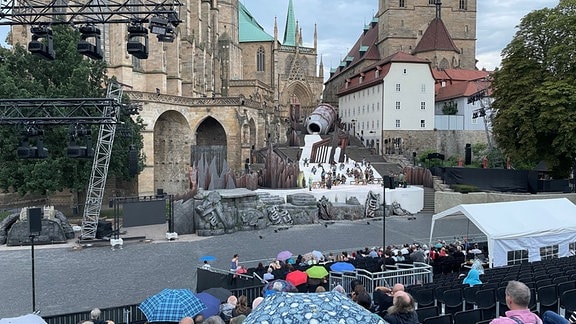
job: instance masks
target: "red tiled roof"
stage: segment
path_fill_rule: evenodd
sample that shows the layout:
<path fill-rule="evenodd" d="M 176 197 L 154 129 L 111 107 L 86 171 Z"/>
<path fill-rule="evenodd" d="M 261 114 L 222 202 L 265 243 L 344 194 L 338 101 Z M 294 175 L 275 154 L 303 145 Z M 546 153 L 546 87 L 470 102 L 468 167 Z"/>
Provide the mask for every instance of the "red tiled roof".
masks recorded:
<path fill-rule="evenodd" d="M 433 69 L 433 75 L 436 81 L 435 90 L 436 96 L 435 101 L 442 101 L 462 97 L 468 97 L 482 90 L 486 87 L 490 85 L 490 83 L 480 82 L 476 82 L 489 76 L 490 72 L 477 70 L 447 69 L 443 70 Z"/>
<path fill-rule="evenodd" d="M 367 68 L 346 80 L 348 82 L 348 86 L 344 85 L 338 92 L 339 96 L 370 87 L 382 81 L 382 80 L 388 73 L 392 63 L 420 63 L 429 64 L 429 61 L 424 59 L 418 58 L 410 54 L 403 52 L 398 52 L 383 59 L 377 63 Z M 378 79 L 376 77 L 376 70 L 380 70 Z M 364 77 L 363 81 L 360 84 L 360 76 Z"/>
<path fill-rule="evenodd" d="M 342 67 L 342 66 L 337 67 L 336 72 L 328 79 L 330 80 L 338 75 L 343 72 L 354 66 L 360 62 L 367 60 L 371 60 L 378 61 L 380 58 L 380 54 L 376 43 L 378 39 L 378 25 L 376 22 L 372 22 L 369 26 L 369 30 L 364 30 L 360 36 L 355 44 L 345 57 L 351 57 L 354 59 L 348 63 L 347 66 Z M 362 56 L 359 49 L 363 46 L 368 46 L 368 49 Z"/>
<path fill-rule="evenodd" d="M 456 46 L 443 22 L 440 18 L 435 18 L 430 24 L 412 53 L 414 54 L 419 53 L 441 50 L 439 51 L 453 51 L 460 54 L 460 50 Z"/>

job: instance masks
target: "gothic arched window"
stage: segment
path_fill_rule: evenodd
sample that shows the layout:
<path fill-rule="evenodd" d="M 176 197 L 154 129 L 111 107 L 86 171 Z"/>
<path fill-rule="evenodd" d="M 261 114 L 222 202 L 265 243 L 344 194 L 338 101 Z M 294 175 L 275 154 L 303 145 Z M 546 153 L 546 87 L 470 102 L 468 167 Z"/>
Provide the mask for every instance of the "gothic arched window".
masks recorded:
<path fill-rule="evenodd" d="M 260 47 L 257 52 L 256 58 L 257 68 L 257 72 L 261 72 L 265 71 L 265 52 L 263 47 Z"/>

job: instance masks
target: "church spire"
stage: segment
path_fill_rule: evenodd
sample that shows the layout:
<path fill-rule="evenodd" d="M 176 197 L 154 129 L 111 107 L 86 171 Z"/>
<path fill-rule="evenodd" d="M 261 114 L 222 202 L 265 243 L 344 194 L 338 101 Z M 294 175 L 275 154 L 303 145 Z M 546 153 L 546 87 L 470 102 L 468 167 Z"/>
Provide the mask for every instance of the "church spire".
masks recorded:
<path fill-rule="evenodd" d="M 324 70 L 323 59 L 323 55 L 321 55 L 321 58 L 319 66 L 319 77 L 324 78 Z"/>
<path fill-rule="evenodd" d="M 275 15 L 274 22 L 274 47 L 276 48 L 278 41 L 278 31 L 277 18 Z"/>
<path fill-rule="evenodd" d="M 315 22 L 314 27 L 314 49 L 317 50 L 317 25 Z"/>
<path fill-rule="evenodd" d="M 289 3 L 287 15 L 285 28 L 284 35 L 283 45 L 296 46 L 297 38 L 296 39 L 297 27 L 294 13 L 293 4 L 293 0 L 289 0 Z"/>
<path fill-rule="evenodd" d="M 441 0 L 436 0 L 436 4 L 435 2 L 436 8 L 436 19 L 441 19 L 441 4 L 442 6 Z"/>

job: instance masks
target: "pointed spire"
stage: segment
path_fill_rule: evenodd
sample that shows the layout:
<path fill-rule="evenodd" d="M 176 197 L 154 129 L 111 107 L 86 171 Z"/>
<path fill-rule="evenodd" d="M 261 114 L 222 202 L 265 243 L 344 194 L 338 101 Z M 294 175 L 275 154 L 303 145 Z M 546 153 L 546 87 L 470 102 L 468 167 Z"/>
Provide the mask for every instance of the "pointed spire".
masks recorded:
<path fill-rule="evenodd" d="M 314 27 L 314 49 L 317 49 L 317 25 L 315 22 Z"/>
<path fill-rule="evenodd" d="M 302 28 L 300 28 L 298 38 L 298 45 L 301 46 L 302 46 L 303 42 L 302 32 Z"/>
<path fill-rule="evenodd" d="M 277 18 L 275 15 L 274 22 L 274 49 L 276 49 L 278 45 L 278 31 Z"/>
<path fill-rule="evenodd" d="M 319 66 L 319 77 L 323 78 L 324 76 L 324 70 L 323 59 L 323 55 L 321 55 L 321 58 Z"/>
<path fill-rule="evenodd" d="M 283 45 L 294 46 L 296 45 L 296 35 L 297 29 L 293 6 L 293 0 L 289 0 L 289 3 L 287 15 L 285 28 L 284 32 L 284 36 Z"/>

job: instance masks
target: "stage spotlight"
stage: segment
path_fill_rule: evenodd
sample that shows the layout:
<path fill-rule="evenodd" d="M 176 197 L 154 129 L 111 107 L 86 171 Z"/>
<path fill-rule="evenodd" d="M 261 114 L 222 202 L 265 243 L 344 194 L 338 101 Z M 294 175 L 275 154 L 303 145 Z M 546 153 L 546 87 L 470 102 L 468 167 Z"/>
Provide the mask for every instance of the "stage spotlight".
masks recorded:
<path fill-rule="evenodd" d="M 149 28 L 150 32 L 154 34 L 161 35 L 167 35 L 167 30 L 169 26 L 168 23 L 169 23 L 168 19 L 160 16 L 154 16 L 150 19 Z"/>
<path fill-rule="evenodd" d="M 177 12 L 175 11 L 173 11 L 168 14 L 168 20 L 174 27 L 178 27 L 181 21 L 179 20 L 179 16 Z"/>
<path fill-rule="evenodd" d="M 88 25 L 80 28 L 81 38 L 77 45 L 77 49 L 79 53 L 96 60 L 99 60 L 103 58 L 103 55 L 101 47 L 101 31 L 93 25 Z"/>
<path fill-rule="evenodd" d="M 91 134 L 91 130 L 81 125 L 76 126 L 70 130 L 70 142 L 67 148 L 67 156 L 70 158 L 90 158 L 94 156 L 94 150 L 92 146 Z M 84 145 L 77 144 L 80 140 L 84 140 Z"/>
<path fill-rule="evenodd" d="M 132 23 L 128 28 L 128 36 L 127 49 L 128 53 L 139 59 L 147 59 L 149 51 L 148 50 L 148 30 L 140 23 Z"/>
<path fill-rule="evenodd" d="M 169 25 L 167 26 L 166 27 L 166 33 L 157 35 L 157 38 L 159 42 L 169 42 L 169 43 L 173 42 L 175 38 L 174 31 L 174 27 L 173 27 Z"/>
<path fill-rule="evenodd" d="M 55 54 L 53 40 L 53 34 L 51 29 L 45 26 L 39 26 L 37 27 L 31 27 L 32 38 L 28 45 L 28 49 L 32 54 L 37 55 L 46 59 L 51 60 L 55 60 Z"/>

